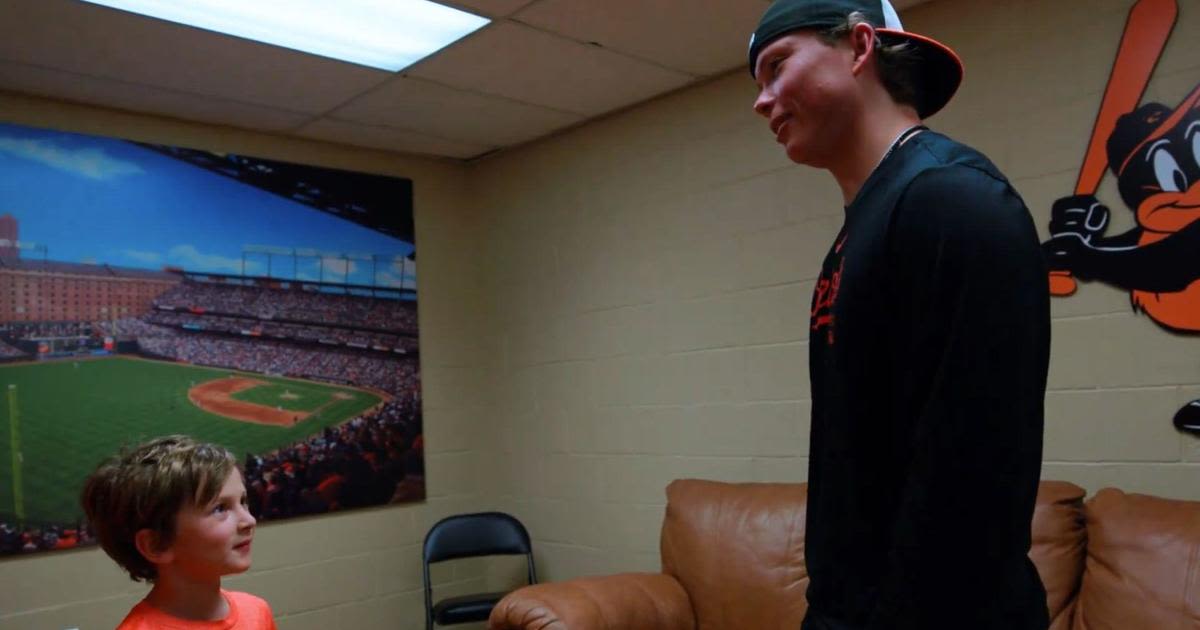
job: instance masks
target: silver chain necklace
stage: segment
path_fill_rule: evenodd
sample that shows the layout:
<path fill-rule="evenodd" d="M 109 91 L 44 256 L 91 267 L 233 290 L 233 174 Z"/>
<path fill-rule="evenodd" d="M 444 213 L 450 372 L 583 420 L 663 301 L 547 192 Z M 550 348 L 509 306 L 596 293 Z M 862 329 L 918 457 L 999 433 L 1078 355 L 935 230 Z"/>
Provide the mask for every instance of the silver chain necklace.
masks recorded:
<path fill-rule="evenodd" d="M 893 141 L 886 152 L 880 159 L 872 170 L 872 175 L 886 159 L 901 145 L 908 139 L 918 132 L 929 129 L 924 124 L 918 123 L 902 131 Z"/>

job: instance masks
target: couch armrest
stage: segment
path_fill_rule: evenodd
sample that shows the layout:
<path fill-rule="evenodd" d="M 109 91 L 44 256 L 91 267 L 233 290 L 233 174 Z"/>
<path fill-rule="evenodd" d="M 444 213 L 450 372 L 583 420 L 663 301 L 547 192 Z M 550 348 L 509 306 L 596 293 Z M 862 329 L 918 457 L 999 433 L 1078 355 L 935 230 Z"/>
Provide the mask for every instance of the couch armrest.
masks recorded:
<path fill-rule="evenodd" d="M 626 573 L 617 575 L 576 579 L 562 582 L 538 584 L 519 589 L 507 595 L 494 608 L 488 622 L 488 630 L 695 630 L 695 620 L 689 599 L 679 582 L 669 575 L 648 573 Z"/>

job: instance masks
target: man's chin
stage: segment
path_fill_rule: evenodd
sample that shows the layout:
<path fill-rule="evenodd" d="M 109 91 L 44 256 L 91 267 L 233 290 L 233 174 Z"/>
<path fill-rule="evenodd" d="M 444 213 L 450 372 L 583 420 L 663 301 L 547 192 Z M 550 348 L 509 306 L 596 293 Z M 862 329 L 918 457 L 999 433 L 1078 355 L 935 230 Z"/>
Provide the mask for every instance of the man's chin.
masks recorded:
<path fill-rule="evenodd" d="M 796 164 L 818 169 L 828 169 L 830 165 L 830 156 L 828 151 L 822 150 L 825 147 L 815 147 L 811 144 L 793 141 L 784 146 L 785 153 L 789 160 Z"/>
<path fill-rule="evenodd" d="M 813 167 L 818 166 L 812 161 L 812 156 L 800 147 L 795 147 L 790 145 L 785 147 L 785 153 L 789 160 L 796 164 Z"/>

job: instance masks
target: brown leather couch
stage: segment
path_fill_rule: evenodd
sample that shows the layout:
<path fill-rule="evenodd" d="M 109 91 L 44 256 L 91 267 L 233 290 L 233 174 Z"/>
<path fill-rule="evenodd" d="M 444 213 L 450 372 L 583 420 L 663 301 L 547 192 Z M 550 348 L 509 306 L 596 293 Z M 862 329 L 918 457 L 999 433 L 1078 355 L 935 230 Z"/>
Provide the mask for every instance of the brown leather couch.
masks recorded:
<path fill-rule="evenodd" d="M 798 629 L 806 610 L 805 591 L 808 581 L 804 558 L 804 541 L 807 488 L 805 484 L 733 484 L 696 480 L 677 480 L 667 487 L 668 502 L 661 534 L 662 572 L 624 574 L 534 585 L 514 591 L 497 604 L 489 620 L 490 630 L 693 630 Z M 1046 585 L 1052 630 L 1200 630 L 1200 502 L 1179 501 L 1104 489 L 1084 503 L 1085 490 L 1067 482 L 1043 481 L 1040 487 L 1033 525 L 1033 546 L 1030 553 Z"/>

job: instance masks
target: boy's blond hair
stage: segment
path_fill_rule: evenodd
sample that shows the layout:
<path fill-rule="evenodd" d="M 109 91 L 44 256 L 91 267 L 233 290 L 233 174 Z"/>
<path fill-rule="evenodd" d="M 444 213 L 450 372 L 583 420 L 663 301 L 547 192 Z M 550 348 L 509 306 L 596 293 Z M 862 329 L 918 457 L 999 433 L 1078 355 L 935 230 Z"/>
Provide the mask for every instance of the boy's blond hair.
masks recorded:
<path fill-rule="evenodd" d="M 101 546 L 109 556 L 128 572 L 134 581 L 157 579 L 157 568 L 137 550 L 135 535 L 142 529 L 151 529 L 160 548 L 173 542 L 177 515 L 185 505 L 204 506 L 215 497 L 231 471 L 237 467 L 233 453 L 219 445 L 199 442 L 186 435 L 171 435 L 150 440 L 120 453 L 101 464 L 86 480 L 81 496 L 82 505 Z"/>

